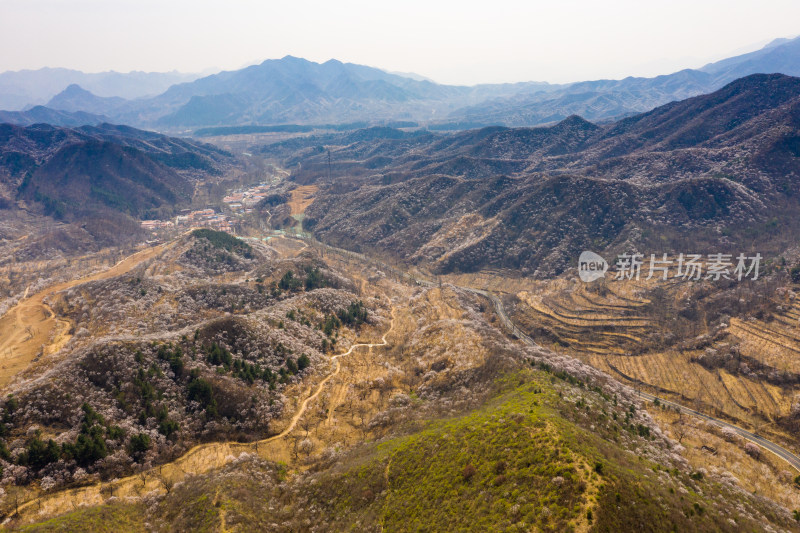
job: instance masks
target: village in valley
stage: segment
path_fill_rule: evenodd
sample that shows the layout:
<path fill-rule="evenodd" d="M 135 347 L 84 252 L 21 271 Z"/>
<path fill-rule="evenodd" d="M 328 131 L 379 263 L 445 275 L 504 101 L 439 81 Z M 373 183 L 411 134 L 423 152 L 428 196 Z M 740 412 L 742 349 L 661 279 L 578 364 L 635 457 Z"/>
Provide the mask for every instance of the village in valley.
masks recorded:
<path fill-rule="evenodd" d="M 214 208 L 209 207 L 201 210 L 185 210 L 171 220 L 145 220 L 141 222 L 141 226 L 155 237 L 160 238 L 176 229 L 196 227 L 208 228 L 231 233 L 235 233 L 235 219 L 252 212 L 254 207 L 269 194 L 268 190 L 270 185 L 266 183 L 262 183 L 244 190 L 237 190 L 224 197 L 222 201 L 225 206 L 221 212 L 217 212 Z"/>

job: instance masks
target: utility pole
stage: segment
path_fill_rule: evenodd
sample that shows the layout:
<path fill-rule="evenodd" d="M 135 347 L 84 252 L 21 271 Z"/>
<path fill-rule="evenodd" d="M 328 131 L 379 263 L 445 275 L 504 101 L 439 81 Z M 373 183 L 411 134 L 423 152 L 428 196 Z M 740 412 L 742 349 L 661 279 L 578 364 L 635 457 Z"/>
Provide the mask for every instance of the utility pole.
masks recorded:
<path fill-rule="evenodd" d="M 331 154 L 330 149 L 327 150 L 328 166 L 328 178 L 329 184 L 333 185 L 332 181 L 331 162 Z"/>

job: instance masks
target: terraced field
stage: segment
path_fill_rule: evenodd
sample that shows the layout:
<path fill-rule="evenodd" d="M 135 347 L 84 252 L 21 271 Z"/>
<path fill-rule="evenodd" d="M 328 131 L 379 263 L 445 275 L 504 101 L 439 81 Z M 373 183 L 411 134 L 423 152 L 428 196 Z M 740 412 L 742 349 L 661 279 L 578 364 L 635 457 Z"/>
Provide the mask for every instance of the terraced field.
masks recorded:
<path fill-rule="evenodd" d="M 774 422 L 778 417 L 787 415 L 791 406 L 791 397 L 779 387 L 740 375 L 736 376 L 722 369 L 708 370 L 694 361 L 692 352 L 671 351 L 634 356 L 591 356 L 585 359 L 590 364 L 630 383 L 656 390 L 660 395 L 670 397 L 704 411 L 746 422 L 755 427 Z"/>
<path fill-rule="evenodd" d="M 540 337 L 570 351 L 590 355 L 624 354 L 642 350 L 646 335 L 654 329 L 651 319 L 641 313 L 641 308 L 651 303 L 646 299 L 633 297 L 616 287 L 609 287 L 599 292 L 588 291 L 586 284 L 576 284 L 567 280 L 559 280 L 545 290 L 535 292 L 523 291 L 517 294 L 522 310 L 520 321 Z"/>
<path fill-rule="evenodd" d="M 769 317 L 770 321 L 756 320 L 743 320 L 736 318 L 732 318 L 729 331 L 739 339 L 742 352 L 768 366 L 781 372 L 800 373 L 800 302 L 796 302 L 784 308 Z"/>
<path fill-rule="evenodd" d="M 701 308 L 690 321 L 675 310 L 681 307 L 672 303 L 693 300 L 689 284 L 672 281 L 607 281 L 600 284 L 586 284 L 574 279 L 562 279 L 515 292 L 513 320 L 538 342 L 559 352 L 575 356 L 625 382 L 707 413 L 737 421 L 755 430 L 781 435 L 790 442 L 795 441 L 778 422 L 790 417 L 796 394 L 794 376 L 800 375 L 800 302 L 790 301 L 759 319 L 742 316 L 714 325 L 708 323 L 706 309 Z"/>

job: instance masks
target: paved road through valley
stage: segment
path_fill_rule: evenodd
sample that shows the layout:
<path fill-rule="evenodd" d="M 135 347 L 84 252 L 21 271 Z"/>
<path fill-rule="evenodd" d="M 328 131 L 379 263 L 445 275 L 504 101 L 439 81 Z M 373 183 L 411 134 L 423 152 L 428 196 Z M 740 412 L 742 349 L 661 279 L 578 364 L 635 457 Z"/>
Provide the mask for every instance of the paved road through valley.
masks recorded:
<path fill-rule="evenodd" d="M 728 428 L 736 432 L 739 436 L 760 446 L 776 455 L 787 462 L 800 472 L 800 457 L 759 435 L 719 419 L 665 399 L 657 397 L 651 394 L 636 390 L 637 394 L 643 399 L 653 402 L 657 400 L 662 404 L 669 406 L 685 414 L 701 418 L 723 428 Z M 463 288 L 471 292 L 484 295 L 492 301 L 499 317 L 506 327 L 525 343 L 534 346 L 538 346 L 530 337 L 521 331 L 510 319 L 507 315 L 500 299 L 491 293 L 475 289 Z"/>

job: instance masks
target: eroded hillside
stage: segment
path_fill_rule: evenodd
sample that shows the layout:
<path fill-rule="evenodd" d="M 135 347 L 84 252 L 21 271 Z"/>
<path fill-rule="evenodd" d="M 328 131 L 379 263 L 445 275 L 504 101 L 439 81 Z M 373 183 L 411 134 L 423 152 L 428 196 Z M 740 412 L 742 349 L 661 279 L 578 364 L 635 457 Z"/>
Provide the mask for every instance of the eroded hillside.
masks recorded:
<path fill-rule="evenodd" d="M 46 296 L 53 313 L 67 325 L 66 339 L 60 338 L 58 349 L 44 351 L 8 385 L 3 408 L 3 451 L 5 484 L 40 485 L 52 490 L 87 479 L 107 479 L 145 469 L 178 456 L 198 442 L 210 440 L 254 440 L 276 432 L 287 401 L 286 389 L 300 388 L 305 378 L 319 379 L 331 366 L 326 354 L 347 348 L 358 333 L 388 327 L 388 304 L 376 296 L 358 295 L 358 286 L 307 254 L 281 256 L 271 247 L 247 244 L 226 234 L 203 230 L 182 238 L 132 270 L 117 276 L 88 282 Z"/>
<path fill-rule="evenodd" d="M 53 476 L 38 477 L 33 468 L 7 464 L 6 472 L 29 472 L 25 487 L 6 486 L 6 503 L 20 512 L 8 525 L 37 521 L 37 514 L 67 514 L 34 526 L 34 530 L 102 528 L 125 530 L 228 530 L 254 527 L 281 531 L 415 529 L 418 525 L 446 530 L 479 524 L 508 530 L 753 530 L 770 525 L 791 530 L 796 524 L 788 510 L 745 489 L 724 470 L 701 470 L 686 459 L 686 448 L 667 436 L 642 407 L 632 390 L 573 358 L 560 357 L 548 349 L 532 348 L 506 335 L 488 299 L 446 283 L 438 287 L 421 287 L 382 268 L 380 264 L 328 248 L 272 236 L 265 244 L 202 236 L 182 239 L 164 254 L 121 278 L 83 284 L 61 295 L 57 310 L 78 325 L 113 294 L 137 319 L 125 322 L 121 314 L 112 320 L 117 332 L 102 326 L 96 316 L 85 323 L 99 325 L 71 342 L 72 355 L 41 377 L 24 382 L 14 398 L 12 431 L 36 422 L 31 416 L 41 409 L 25 391 L 58 391 L 60 403 L 72 402 L 74 428 L 54 437 L 70 443 L 70 437 L 97 434 L 122 459 L 121 448 L 129 454 L 131 436 L 149 435 L 151 448 L 132 458 L 141 472 L 125 477 L 124 468 L 112 474 L 106 459 L 52 486 Z M 206 295 L 201 302 L 179 296 L 179 305 L 201 316 L 201 326 L 176 324 L 170 310 L 177 297 L 204 278 Z M 294 377 L 275 349 L 277 337 L 295 354 L 303 347 L 312 364 Z M 29 453 L 30 443 L 47 439 L 53 426 L 18 436 L 12 454 Z M 250 367 L 238 360 L 272 368 L 277 380 L 247 379 Z M 82 410 L 73 396 L 88 388 L 96 406 Z M 346 325 L 362 314 L 358 306 L 339 307 L 357 297 L 364 305 L 367 323 Z M 203 403 L 197 381 L 208 382 L 213 403 Z M 66 394 L 58 375 L 70 375 L 78 386 Z M 195 446 L 189 453 L 180 453 L 191 439 L 223 441 Z M 147 417 L 148 401 L 139 392 L 151 384 L 150 404 L 156 413 Z M 160 431 L 176 421 L 180 425 L 170 439 Z M 302 287 L 280 289 L 305 273 Z M 312 287 L 318 272 L 332 286 Z M 273 408 L 262 414 L 259 407 L 274 398 Z M 112 442 L 119 426 L 123 436 L 118 445 Z M 263 285 L 266 303 L 255 298 Z M 72 465 L 62 454 L 59 467 Z M 82 375 L 81 362 L 93 359 Z"/>
<path fill-rule="evenodd" d="M 315 201 L 306 209 L 303 228 L 332 244 L 394 258 L 441 273 L 502 269 L 544 280 L 569 268 L 583 249 L 611 255 L 650 247 L 659 252 L 679 253 L 701 248 L 732 253 L 751 249 L 755 238 L 763 254 L 777 255 L 796 242 L 798 234 L 798 157 L 800 81 L 783 75 L 753 75 L 736 81 L 714 93 L 662 106 L 652 111 L 600 126 L 574 116 L 550 127 L 509 129 L 496 127 L 447 135 L 376 128 L 353 134 L 296 139 L 253 149 L 280 161 L 293 172 L 288 185 L 319 185 Z"/>

